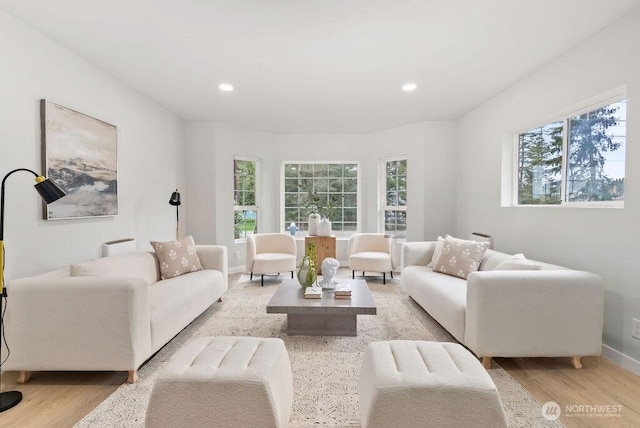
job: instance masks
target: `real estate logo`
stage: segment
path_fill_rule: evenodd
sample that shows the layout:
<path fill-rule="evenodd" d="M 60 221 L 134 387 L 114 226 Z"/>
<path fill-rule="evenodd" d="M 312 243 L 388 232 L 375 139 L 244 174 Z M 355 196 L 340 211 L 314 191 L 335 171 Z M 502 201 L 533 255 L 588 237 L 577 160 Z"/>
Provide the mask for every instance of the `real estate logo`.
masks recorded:
<path fill-rule="evenodd" d="M 565 418 L 585 418 L 622 417 L 623 406 L 618 404 L 575 404 L 565 405 L 563 410 L 559 404 L 553 401 L 548 401 L 542 406 L 541 411 L 544 418 L 549 421 L 554 421 L 560 418 L 560 417 L 564 410 L 564 413 Z"/>
<path fill-rule="evenodd" d="M 546 420 L 553 421 L 557 420 L 561 414 L 561 408 L 559 404 L 553 401 L 549 401 L 543 404 L 541 411 L 543 416 Z"/>

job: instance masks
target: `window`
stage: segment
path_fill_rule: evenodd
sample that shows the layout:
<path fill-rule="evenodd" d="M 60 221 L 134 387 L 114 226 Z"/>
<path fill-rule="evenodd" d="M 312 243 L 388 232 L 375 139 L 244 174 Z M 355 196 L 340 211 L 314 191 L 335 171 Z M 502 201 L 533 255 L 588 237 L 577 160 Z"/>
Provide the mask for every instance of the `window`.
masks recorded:
<path fill-rule="evenodd" d="M 399 239 L 406 239 L 406 215 L 407 193 L 407 158 L 395 158 L 382 161 L 383 184 L 382 207 L 382 220 L 384 232 L 393 235 Z"/>
<path fill-rule="evenodd" d="M 246 239 L 247 235 L 257 233 L 258 206 L 257 201 L 257 160 L 235 158 L 234 164 L 234 239 Z"/>
<path fill-rule="evenodd" d="M 346 236 L 358 230 L 358 174 L 359 164 L 352 162 L 346 163 L 324 163 L 284 162 L 283 167 L 284 222 L 283 226 L 286 231 L 291 223 L 295 223 L 300 231 L 307 231 L 309 214 L 315 211 L 326 217 L 331 221 L 334 234 L 340 236 Z"/>
<path fill-rule="evenodd" d="M 619 100 L 599 107 L 567 116 L 562 119 L 525 132 L 518 136 L 517 177 L 517 202 L 521 205 L 531 205 L 586 204 L 593 206 L 622 207 L 624 198 L 626 124 L 626 100 Z"/>

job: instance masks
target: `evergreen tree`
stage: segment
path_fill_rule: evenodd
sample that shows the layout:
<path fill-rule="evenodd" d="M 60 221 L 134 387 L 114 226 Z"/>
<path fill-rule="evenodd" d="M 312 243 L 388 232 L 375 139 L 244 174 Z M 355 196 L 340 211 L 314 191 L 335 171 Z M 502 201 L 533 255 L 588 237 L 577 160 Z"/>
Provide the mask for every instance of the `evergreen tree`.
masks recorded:
<path fill-rule="evenodd" d="M 576 117 L 570 120 L 570 137 L 568 167 L 569 180 L 567 192 L 569 200 L 588 201 L 608 200 L 612 199 L 611 188 L 611 179 L 604 174 L 605 152 L 614 151 L 620 149 L 621 143 L 613 140 L 612 135 L 606 131 L 618 123 L 615 114 L 619 107 L 608 105 Z"/>
<path fill-rule="evenodd" d="M 562 122 L 555 122 L 519 135 L 519 166 L 518 171 L 519 177 L 518 200 L 519 204 L 560 204 L 560 174 L 562 166 Z"/>

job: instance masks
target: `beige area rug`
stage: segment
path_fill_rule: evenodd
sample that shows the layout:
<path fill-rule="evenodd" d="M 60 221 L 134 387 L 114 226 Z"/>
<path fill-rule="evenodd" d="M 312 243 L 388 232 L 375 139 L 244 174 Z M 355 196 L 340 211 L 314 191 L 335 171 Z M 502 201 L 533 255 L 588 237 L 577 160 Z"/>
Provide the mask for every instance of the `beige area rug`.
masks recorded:
<path fill-rule="evenodd" d="M 199 336 L 234 336 L 279 337 L 284 340 L 292 365 L 294 384 L 294 400 L 290 427 L 330 426 L 335 427 L 360 427 L 358 392 L 358 378 L 365 346 L 372 341 L 400 339 L 407 340 L 456 341 L 402 290 L 398 279 L 387 281 L 386 285 L 376 278 L 371 278 L 368 282 L 376 303 L 378 315 L 358 315 L 358 337 L 333 337 L 287 336 L 286 331 L 286 315 L 267 314 L 265 307 L 280 282 L 273 277 L 265 280 L 265 287 L 260 287 L 259 279 L 250 283 L 248 275 L 241 275 L 224 296 L 222 303 L 216 303 L 179 334 L 139 370 L 139 381 L 135 384 L 124 384 L 80 422 L 75 427 L 143 427 L 147 405 L 151 390 L 159 370 L 182 345 Z M 499 391 L 510 427 L 562 427 L 561 423 L 546 421 L 542 416 L 540 404 L 505 371 L 494 363 L 489 372 Z"/>

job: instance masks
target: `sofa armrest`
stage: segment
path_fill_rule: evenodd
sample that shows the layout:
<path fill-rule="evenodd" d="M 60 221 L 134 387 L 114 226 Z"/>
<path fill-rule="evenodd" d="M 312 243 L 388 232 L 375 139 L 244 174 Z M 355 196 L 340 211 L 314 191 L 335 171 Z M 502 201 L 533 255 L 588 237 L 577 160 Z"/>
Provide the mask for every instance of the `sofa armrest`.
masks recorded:
<path fill-rule="evenodd" d="M 437 242 L 433 241 L 425 241 L 423 242 L 408 242 L 403 244 L 401 250 L 401 269 L 407 266 L 417 265 L 426 266 L 431 260 Z"/>
<path fill-rule="evenodd" d="M 151 338 L 149 317 L 148 286 L 143 278 L 97 277 L 70 277 L 46 279 L 36 277 L 19 279 L 10 282 L 7 288 L 8 292 L 5 331 L 11 353 L 6 366 L 6 370 L 136 370 L 151 353 Z"/>
<path fill-rule="evenodd" d="M 197 254 L 203 267 L 207 269 L 219 270 L 223 274 L 224 282 L 228 287 L 228 262 L 227 249 L 225 246 L 217 245 L 196 245 Z"/>
<path fill-rule="evenodd" d="M 526 357 L 588 356 L 601 354 L 603 322 L 604 294 L 602 279 L 593 273 L 573 270 L 544 270 L 540 271 L 484 271 L 470 273 L 467 282 L 467 301 L 465 327 L 465 344 L 479 356 Z"/>

